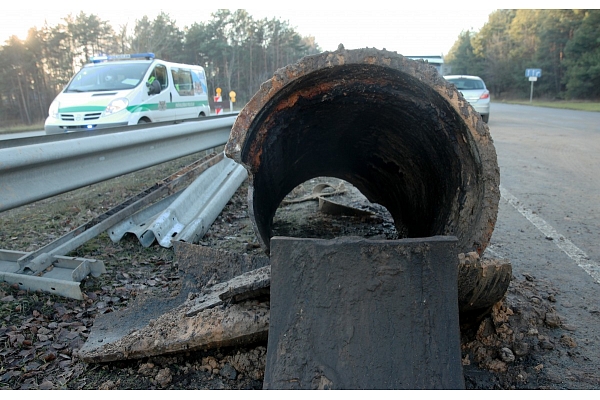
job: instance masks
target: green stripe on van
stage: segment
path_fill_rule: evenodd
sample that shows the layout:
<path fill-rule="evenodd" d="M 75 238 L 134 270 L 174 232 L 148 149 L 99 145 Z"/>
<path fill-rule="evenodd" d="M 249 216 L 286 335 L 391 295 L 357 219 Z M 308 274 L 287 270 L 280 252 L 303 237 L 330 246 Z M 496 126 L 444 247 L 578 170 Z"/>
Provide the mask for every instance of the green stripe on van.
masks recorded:
<path fill-rule="evenodd" d="M 166 109 L 177 109 L 193 107 L 206 106 L 210 103 L 206 100 L 204 101 L 192 101 L 176 102 L 172 102 L 166 103 Z M 148 103 L 146 104 L 132 106 L 128 106 L 127 109 L 130 113 L 139 112 L 159 110 L 159 103 Z"/>
<path fill-rule="evenodd" d="M 105 110 L 107 106 L 95 106 L 87 105 L 85 106 L 73 106 L 69 107 L 59 108 L 59 113 L 65 113 L 86 112 L 101 112 Z"/>
<path fill-rule="evenodd" d="M 106 106 L 97 106 L 88 105 L 84 106 L 75 106 L 60 108 L 58 113 L 73 113 L 80 112 L 84 113 L 89 112 L 103 112 L 106 108 Z M 172 102 L 166 104 L 167 109 L 179 109 L 183 108 L 204 106 L 210 103 L 206 100 L 204 101 L 194 101 Z M 158 103 L 147 103 L 147 104 L 128 106 L 127 109 L 130 113 L 158 110 L 159 108 Z"/>

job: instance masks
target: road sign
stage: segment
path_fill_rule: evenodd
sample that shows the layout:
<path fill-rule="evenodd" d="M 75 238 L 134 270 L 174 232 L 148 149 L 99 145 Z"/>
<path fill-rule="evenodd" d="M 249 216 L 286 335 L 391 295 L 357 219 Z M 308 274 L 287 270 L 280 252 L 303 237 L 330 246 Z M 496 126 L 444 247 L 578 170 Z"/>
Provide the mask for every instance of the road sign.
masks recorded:
<path fill-rule="evenodd" d="M 533 76 L 530 76 L 529 79 L 529 81 L 533 81 L 531 82 L 537 81 L 537 77 Z"/>
<path fill-rule="evenodd" d="M 538 78 L 542 76 L 542 70 L 540 69 L 526 69 L 525 74 L 526 77 L 534 77 Z"/>
<path fill-rule="evenodd" d="M 215 114 L 220 115 L 222 111 L 222 105 L 221 88 L 216 88 L 216 94 L 214 97 L 214 102 Z"/>

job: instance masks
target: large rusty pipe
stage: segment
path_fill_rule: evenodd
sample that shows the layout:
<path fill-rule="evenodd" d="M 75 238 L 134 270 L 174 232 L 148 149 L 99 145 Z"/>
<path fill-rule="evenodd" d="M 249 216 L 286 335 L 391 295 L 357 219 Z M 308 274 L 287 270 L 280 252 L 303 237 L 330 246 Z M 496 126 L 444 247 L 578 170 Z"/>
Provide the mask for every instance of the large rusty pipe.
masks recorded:
<path fill-rule="evenodd" d="M 476 251 L 481 254 L 489 242 L 496 221 L 499 196 L 499 173 L 495 149 L 487 126 L 454 86 L 442 78 L 434 67 L 385 50 L 367 49 L 345 50 L 341 44 L 339 50 L 306 57 L 277 71 L 260 89 L 240 113 L 232 129 L 225 151 L 227 156 L 244 165 L 250 174 L 249 213 L 262 246 L 268 253 L 274 215 L 281 201 L 294 187 L 313 177 L 328 176 L 344 179 L 357 187 L 370 201 L 385 206 L 390 213 L 401 236 L 413 238 L 440 235 L 458 236 L 460 252 Z"/>

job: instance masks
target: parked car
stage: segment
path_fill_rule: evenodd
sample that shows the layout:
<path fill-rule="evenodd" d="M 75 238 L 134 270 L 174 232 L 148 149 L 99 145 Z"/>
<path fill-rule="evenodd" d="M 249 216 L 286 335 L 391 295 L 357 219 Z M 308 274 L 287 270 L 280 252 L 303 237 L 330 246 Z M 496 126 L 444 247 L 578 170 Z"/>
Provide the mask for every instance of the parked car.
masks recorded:
<path fill-rule="evenodd" d="M 490 108 L 490 94 L 485 85 L 484 81 L 479 76 L 459 75 L 449 75 L 443 77 L 448 81 L 454 84 L 468 102 L 472 105 L 475 110 L 481 114 L 482 120 L 487 124 L 489 120 Z"/>

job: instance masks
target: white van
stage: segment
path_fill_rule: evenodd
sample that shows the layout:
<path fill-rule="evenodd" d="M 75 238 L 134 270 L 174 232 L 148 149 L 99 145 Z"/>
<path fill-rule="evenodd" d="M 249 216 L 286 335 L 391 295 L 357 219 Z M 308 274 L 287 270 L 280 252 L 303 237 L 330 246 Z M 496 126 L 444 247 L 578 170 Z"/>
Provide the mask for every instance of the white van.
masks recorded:
<path fill-rule="evenodd" d="M 123 126 L 144 123 L 192 119 L 210 115 L 205 70 L 199 66 L 173 63 L 155 59 L 153 53 L 138 54 L 92 57 L 92 64 L 85 65 L 70 81 L 66 87 L 54 100 L 49 108 L 49 116 L 45 122 L 45 134 L 54 134 Z"/>

